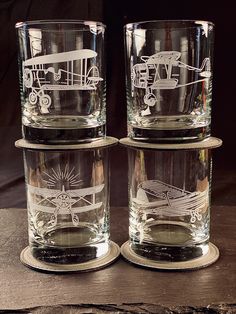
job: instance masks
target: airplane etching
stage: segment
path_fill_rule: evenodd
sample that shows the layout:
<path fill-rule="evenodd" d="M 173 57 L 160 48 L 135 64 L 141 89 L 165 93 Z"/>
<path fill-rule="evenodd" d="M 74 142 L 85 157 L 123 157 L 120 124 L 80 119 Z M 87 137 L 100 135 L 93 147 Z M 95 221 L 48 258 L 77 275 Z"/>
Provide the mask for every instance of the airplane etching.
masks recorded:
<path fill-rule="evenodd" d="M 26 89 L 29 89 L 29 103 L 35 106 L 39 100 L 39 108 L 41 113 L 46 114 L 48 113 L 52 102 L 50 95 L 46 93 L 47 91 L 60 90 L 96 90 L 98 83 L 103 80 L 100 76 L 98 67 L 96 65 L 88 66 L 88 60 L 96 58 L 97 54 L 95 51 L 88 49 L 77 50 L 34 57 L 23 62 L 23 83 Z M 52 75 L 53 80 L 48 79 L 48 74 Z M 79 69 L 74 64 L 79 61 Z"/>
<path fill-rule="evenodd" d="M 209 58 L 205 58 L 202 63 L 201 67 L 197 67 L 191 66 L 180 61 L 181 53 L 177 51 L 162 51 L 150 56 L 141 56 L 142 63 L 137 63 L 132 66 L 131 73 L 132 89 L 136 88 L 145 90 L 145 94 L 143 100 L 147 107 L 145 110 L 142 110 L 141 115 L 143 116 L 151 114 L 150 107 L 154 106 L 157 102 L 157 98 L 153 91 L 158 90 L 170 90 L 208 80 L 211 76 L 211 67 Z M 193 71 L 199 74 L 200 78 L 196 80 L 182 84 L 179 83 L 179 78 L 180 74 L 176 73 L 173 73 L 173 70 L 177 68 L 185 68 L 186 70 Z"/>
<path fill-rule="evenodd" d="M 52 214 L 49 223 L 53 228 L 57 225 L 58 215 L 71 215 L 71 219 L 74 226 L 79 225 L 79 218 L 78 214 L 100 208 L 103 203 L 96 200 L 96 194 L 101 192 L 104 188 L 104 184 L 97 185 L 90 187 L 74 189 L 74 187 L 79 185 L 81 182 L 78 178 L 78 174 L 74 175 L 74 167 L 70 170 L 67 164 L 62 172 L 60 166 L 56 172 L 53 168 L 52 170 L 52 174 L 45 173 L 47 180 L 45 180 L 47 187 L 38 187 L 28 184 L 27 187 L 29 198 L 29 204 L 31 212 L 35 215 L 38 212 L 42 212 Z M 60 188 L 55 188 L 58 184 L 59 182 Z"/>

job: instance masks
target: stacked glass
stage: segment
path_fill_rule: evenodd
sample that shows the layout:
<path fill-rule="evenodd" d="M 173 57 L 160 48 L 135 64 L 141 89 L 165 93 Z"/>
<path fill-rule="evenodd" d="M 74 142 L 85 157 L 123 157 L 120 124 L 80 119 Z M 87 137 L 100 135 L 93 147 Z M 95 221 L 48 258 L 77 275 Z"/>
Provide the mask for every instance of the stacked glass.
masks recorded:
<path fill-rule="evenodd" d="M 129 164 L 129 208 L 130 212 L 129 229 L 129 249 L 138 255 L 154 261 L 174 262 L 191 261 L 209 254 L 209 244 L 211 168 L 211 149 L 221 145 L 221 140 L 211 137 L 212 66 L 213 62 L 214 26 L 211 22 L 178 20 L 180 21 L 151 21 L 127 24 L 125 28 L 127 102 L 128 112 L 128 133 L 129 139 L 122 139 L 121 143 L 128 146 Z"/>
<path fill-rule="evenodd" d="M 106 115 L 105 108 L 105 86 L 106 88 L 104 57 L 104 38 L 105 26 L 98 22 L 74 21 L 33 21 L 16 24 L 19 44 L 19 62 L 21 93 L 23 137 L 31 142 L 47 144 L 70 143 L 75 143 L 94 140 L 105 136 Z"/>
<path fill-rule="evenodd" d="M 31 253 L 35 258 L 44 262 L 64 264 L 71 263 L 82 263 L 90 261 L 107 254 L 109 250 L 109 176 L 108 147 L 115 144 L 117 140 L 106 136 L 106 123 L 105 96 L 106 86 L 104 56 L 104 39 L 105 25 L 99 22 L 81 21 L 30 21 L 16 24 L 19 44 L 19 62 L 21 94 L 23 139 L 18 141 L 16 145 L 24 149 L 25 172 L 27 192 L 27 201 L 29 224 L 29 244 Z"/>

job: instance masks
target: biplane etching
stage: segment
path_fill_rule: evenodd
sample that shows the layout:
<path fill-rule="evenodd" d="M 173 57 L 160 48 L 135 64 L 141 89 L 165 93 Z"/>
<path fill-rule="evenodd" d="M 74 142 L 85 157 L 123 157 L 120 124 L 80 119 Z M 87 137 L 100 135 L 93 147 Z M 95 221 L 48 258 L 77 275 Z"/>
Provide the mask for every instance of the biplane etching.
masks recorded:
<path fill-rule="evenodd" d="M 197 67 L 191 66 L 180 61 L 181 53 L 177 51 L 163 51 L 155 54 L 151 56 L 141 56 L 142 63 L 138 63 L 132 66 L 131 72 L 132 90 L 135 87 L 141 89 L 145 89 L 144 102 L 147 106 L 147 108 L 141 112 L 142 116 L 148 115 L 151 113 L 149 107 L 154 106 L 157 100 L 156 96 L 154 93 L 155 90 L 169 90 L 189 85 L 194 84 L 208 80 L 211 76 L 211 67 L 209 58 L 205 58 L 202 63 L 201 67 Z M 175 71 L 181 68 L 185 68 L 184 69 L 198 73 L 201 78 L 198 79 L 191 82 L 187 82 L 182 84 L 179 83 L 180 74 Z"/>
<path fill-rule="evenodd" d="M 47 183 L 47 187 L 36 187 L 28 184 L 27 186 L 30 210 L 34 216 L 37 212 L 42 212 L 51 214 L 49 223 L 52 227 L 56 226 L 58 215 L 71 215 L 71 219 L 74 226 L 79 225 L 79 217 L 77 214 L 93 210 L 99 209 L 103 203 L 96 200 L 96 194 L 101 192 L 104 188 L 104 184 L 96 185 L 91 187 L 75 189 L 74 187 L 82 182 L 76 178 L 79 176 L 73 174 L 74 168 L 70 169 L 67 164 L 64 171 L 62 171 L 59 166 L 58 171 L 52 170 L 52 174 L 44 173 L 48 176 Z M 56 189 L 54 188 L 59 185 L 60 189 Z M 69 188 L 65 188 L 66 184 Z"/>
<path fill-rule="evenodd" d="M 100 76 L 98 67 L 94 65 L 89 66 L 89 59 L 95 59 L 97 55 L 95 51 L 88 49 L 83 49 L 66 52 L 57 53 L 33 57 L 23 62 L 23 83 L 25 87 L 30 90 L 29 95 L 29 100 L 30 104 L 35 105 L 39 100 L 39 108 L 42 114 L 48 113 L 52 102 L 50 95 L 46 93 L 46 91 L 61 90 L 96 90 L 96 85 L 103 80 Z M 49 79 L 49 74 L 53 77 Z"/>
<path fill-rule="evenodd" d="M 202 217 L 202 213 L 206 209 L 208 202 L 208 189 L 202 192 L 198 191 L 194 192 L 190 192 L 165 183 L 157 180 L 148 180 L 143 182 L 139 185 L 137 193 L 137 197 L 132 199 L 134 204 L 136 204 L 140 211 L 145 215 L 150 214 L 154 215 L 171 217 L 184 216 L 190 216 L 190 223 L 194 223 L 197 221 L 201 221 Z M 151 201 L 148 200 L 151 198 Z"/>

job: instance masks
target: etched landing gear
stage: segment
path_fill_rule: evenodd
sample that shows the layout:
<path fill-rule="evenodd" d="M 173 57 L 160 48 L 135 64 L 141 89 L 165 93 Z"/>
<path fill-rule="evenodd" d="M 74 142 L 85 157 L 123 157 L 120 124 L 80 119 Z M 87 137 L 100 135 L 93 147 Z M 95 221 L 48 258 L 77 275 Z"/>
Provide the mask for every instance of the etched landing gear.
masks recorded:
<path fill-rule="evenodd" d="M 79 218 L 78 215 L 74 214 L 71 209 L 71 212 L 72 222 L 74 226 L 78 226 L 79 222 Z"/>
<path fill-rule="evenodd" d="M 29 95 L 29 102 L 33 105 L 35 105 L 37 102 L 37 98 L 38 98 L 36 93 L 35 92 L 31 92 Z"/>
<path fill-rule="evenodd" d="M 142 110 L 141 115 L 144 116 L 151 114 L 150 107 L 151 107 L 155 106 L 157 99 L 155 95 L 151 92 L 148 91 L 146 95 L 144 97 L 144 102 L 147 106 L 148 107 L 144 110 Z"/>
<path fill-rule="evenodd" d="M 51 105 L 52 101 L 50 96 L 45 94 L 41 93 L 41 95 L 35 91 L 33 90 L 29 95 L 29 100 L 30 104 L 35 105 L 36 105 L 39 97 L 39 108 L 41 113 L 44 114 L 49 113 L 49 108 Z"/>
<path fill-rule="evenodd" d="M 49 113 L 49 108 L 51 104 L 51 97 L 48 95 L 42 95 L 41 97 L 40 95 L 39 101 L 40 109 L 41 113 Z"/>
<path fill-rule="evenodd" d="M 51 218 L 49 222 L 50 227 L 55 227 L 57 224 L 57 218 L 58 210 L 56 210 L 55 213 L 54 212 L 51 216 Z"/>

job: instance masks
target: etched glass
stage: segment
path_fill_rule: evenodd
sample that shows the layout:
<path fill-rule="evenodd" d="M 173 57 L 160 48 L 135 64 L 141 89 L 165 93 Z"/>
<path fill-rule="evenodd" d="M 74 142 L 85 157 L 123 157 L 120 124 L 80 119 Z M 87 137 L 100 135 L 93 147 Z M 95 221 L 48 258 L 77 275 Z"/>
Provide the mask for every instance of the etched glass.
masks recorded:
<path fill-rule="evenodd" d="M 16 24 L 19 46 L 19 74 L 21 94 L 23 137 L 32 142 L 52 143 L 89 141 L 105 136 L 105 91 L 104 38 L 105 27 L 101 22 L 78 21 L 31 21 Z"/>
<path fill-rule="evenodd" d="M 24 149 L 24 157 L 27 197 L 29 232 L 29 246 L 34 257 L 43 261 L 57 263 L 76 263 L 85 262 L 101 256 L 108 252 L 109 238 L 109 182 L 108 149 L 101 148 L 87 150 L 83 149 L 79 150 L 56 150 Z"/>
<path fill-rule="evenodd" d="M 128 133 L 131 138 L 138 140 L 165 142 L 198 141 L 210 135 L 212 88 L 212 81 L 214 26 L 211 22 L 199 21 L 166 21 L 151 21 L 127 24 L 125 28 L 126 68 L 127 101 L 128 113 Z"/>
<path fill-rule="evenodd" d="M 140 149 L 128 148 L 129 166 L 129 207 L 130 211 L 129 224 L 130 247 L 138 254 L 151 259 L 169 261 L 184 261 L 199 257 L 208 252 L 210 213 L 211 169 L 211 151 L 207 149 L 183 150 L 162 150 Z"/>

